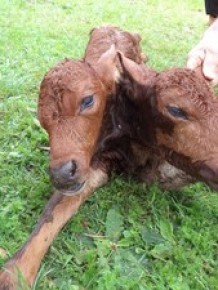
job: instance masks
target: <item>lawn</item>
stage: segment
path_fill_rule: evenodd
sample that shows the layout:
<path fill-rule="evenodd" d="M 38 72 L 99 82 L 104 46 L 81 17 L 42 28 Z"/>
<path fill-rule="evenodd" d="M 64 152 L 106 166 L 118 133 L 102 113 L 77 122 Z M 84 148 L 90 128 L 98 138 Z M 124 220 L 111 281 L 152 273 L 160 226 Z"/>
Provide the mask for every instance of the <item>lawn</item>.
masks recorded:
<path fill-rule="evenodd" d="M 106 23 L 117 25 L 124 29 L 141 34 L 143 50 L 149 57 L 149 65 L 158 70 L 176 66 L 184 66 L 188 52 L 200 38 L 207 25 L 203 1 L 197 0 L 143 0 L 105 0 L 101 1 L 87 0 L 52 0 L 44 1 L 0 0 L 0 146 L 0 266 L 24 243 L 37 221 L 53 189 L 48 178 L 48 152 L 42 149 L 49 145 L 46 133 L 40 128 L 36 113 L 39 85 L 44 75 L 55 63 L 64 58 L 79 58 L 83 56 L 89 33 L 93 27 Z M 109 184 L 95 193 L 82 207 L 55 240 L 43 262 L 34 287 L 38 290 L 207 290 L 218 290 L 218 194 L 204 184 L 198 183 L 175 192 L 161 191 L 157 185 L 150 187 L 132 180 L 127 181 L 114 177 Z"/>

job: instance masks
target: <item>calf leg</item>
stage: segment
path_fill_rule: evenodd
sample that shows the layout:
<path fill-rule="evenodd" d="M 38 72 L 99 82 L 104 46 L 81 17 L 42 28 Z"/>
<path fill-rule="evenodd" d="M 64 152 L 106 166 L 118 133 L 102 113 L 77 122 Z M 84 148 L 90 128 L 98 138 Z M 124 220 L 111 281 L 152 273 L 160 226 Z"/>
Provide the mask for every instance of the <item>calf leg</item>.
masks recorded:
<path fill-rule="evenodd" d="M 23 287 L 20 289 L 27 289 L 28 286 L 32 287 L 42 260 L 52 242 L 58 233 L 72 216 L 76 213 L 81 204 L 92 194 L 94 190 L 107 182 L 107 175 L 100 170 L 93 170 L 90 176 L 90 180 L 89 184 L 81 194 L 77 196 L 64 196 L 57 192 L 55 192 L 49 201 L 39 221 L 30 237 L 23 247 L 17 251 L 15 255 L 4 265 L 3 269 L 0 273 L 0 290 L 14 290 L 19 288 L 17 287 Z M 19 286 L 18 276 L 21 276 L 26 286 L 22 285 Z"/>

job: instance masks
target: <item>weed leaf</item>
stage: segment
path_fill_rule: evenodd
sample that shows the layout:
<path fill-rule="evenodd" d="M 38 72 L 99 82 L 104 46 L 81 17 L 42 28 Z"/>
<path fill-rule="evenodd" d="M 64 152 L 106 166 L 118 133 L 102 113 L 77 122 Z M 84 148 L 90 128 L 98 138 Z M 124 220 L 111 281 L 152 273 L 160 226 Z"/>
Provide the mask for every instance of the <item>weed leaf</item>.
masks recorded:
<path fill-rule="evenodd" d="M 143 227 L 141 231 L 141 233 L 143 241 L 145 241 L 148 245 L 153 244 L 155 245 L 164 242 L 164 240 L 161 235 L 154 230 L 152 229 L 146 228 L 148 227 Z"/>
<path fill-rule="evenodd" d="M 120 213 L 118 209 L 110 209 L 107 214 L 106 223 L 106 235 L 109 239 L 114 240 L 118 240 L 120 236 L 123 229 L 123 217 Z"/>
<path fill-rule="evenodd" d="M 166 243 L 160 244 L 155 246 L 151 251 L 151 255 L 156 258 L 162 260 L 166 258 L 169 258 L 171 256 L 172 252 L 172 245 L 168 242 Z"/>
<path fill-rule="evenodd" d="M 174 243 L 173 224 L 166 220 L 161 219 L 163 220 L 160 220 L 160 224 L 159 224 L 161 236 L 166 240 L 172 243 Z"/>

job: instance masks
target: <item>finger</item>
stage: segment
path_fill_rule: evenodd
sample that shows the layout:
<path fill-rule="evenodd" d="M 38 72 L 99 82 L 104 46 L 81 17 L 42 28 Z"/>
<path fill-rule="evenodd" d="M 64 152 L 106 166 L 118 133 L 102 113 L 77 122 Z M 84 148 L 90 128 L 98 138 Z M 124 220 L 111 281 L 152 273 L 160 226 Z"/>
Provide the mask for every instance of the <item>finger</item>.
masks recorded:
<path fill-rule="evenodd" d="M 205 57 L 205 51 L 202 49 L 197 50 L 191 51 L 191 52 L 188 56 L 187 64 L 187 68 L 194 70 L 195 69 L 199 67 L 201 67 L 202 64 Z"/>
<path fill-rule="evenodd" d="M 218 76 L 217 78 L 212 80 L 211 83 L 212 88 L 213 87 L 217 87 L 218 85 Z"/>
<path fill-rule="evenodd" d="M 202 62 L 200 58 L 198 57 L 192 57 L 188 59 L 187 62 L 187 68 L 191 69 L 192 70 L 197 69 L 195 68 L 200 67 Z"/>
<path fill-rule="evenodd" d="M 207 52 L 204 63 L 203 64 L 203 73 L 205 77 L 206 78 L 210 80 L 215 81 L 218 77 L 218 61 L 217 56 L 215 57 L 213 53 Z"/>

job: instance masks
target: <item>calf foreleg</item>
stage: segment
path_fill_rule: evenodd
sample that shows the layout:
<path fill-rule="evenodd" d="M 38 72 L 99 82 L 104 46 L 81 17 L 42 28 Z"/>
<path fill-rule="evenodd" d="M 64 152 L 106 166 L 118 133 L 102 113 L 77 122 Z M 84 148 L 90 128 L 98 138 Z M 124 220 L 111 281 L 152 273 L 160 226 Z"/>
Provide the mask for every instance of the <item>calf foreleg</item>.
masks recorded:
<path fill-rule="evenodd" d="M 57 192 L 55 192 L 49 201 L 39 221 L 30 237 L 23 247 L 19 249 L 13 257 L 4 265 L 3 269 L 0 273 L 0 290 L 28 289 L 28 286 L 32 287 L 42 260 L 52 242 L 58 233 L 67 222 L 77 211 L 80 206 L 94 190 L 98 188 L 107 182 L 107 175 L 99 169 L 91 172 L 89 184 L 81 194 L 76 196 L 64 196 Z M 26 286 L 18 284 L 22 283 L 22 279 L 26 285 Z M 21 279 L 18 279 L 20 275 Z"/>

